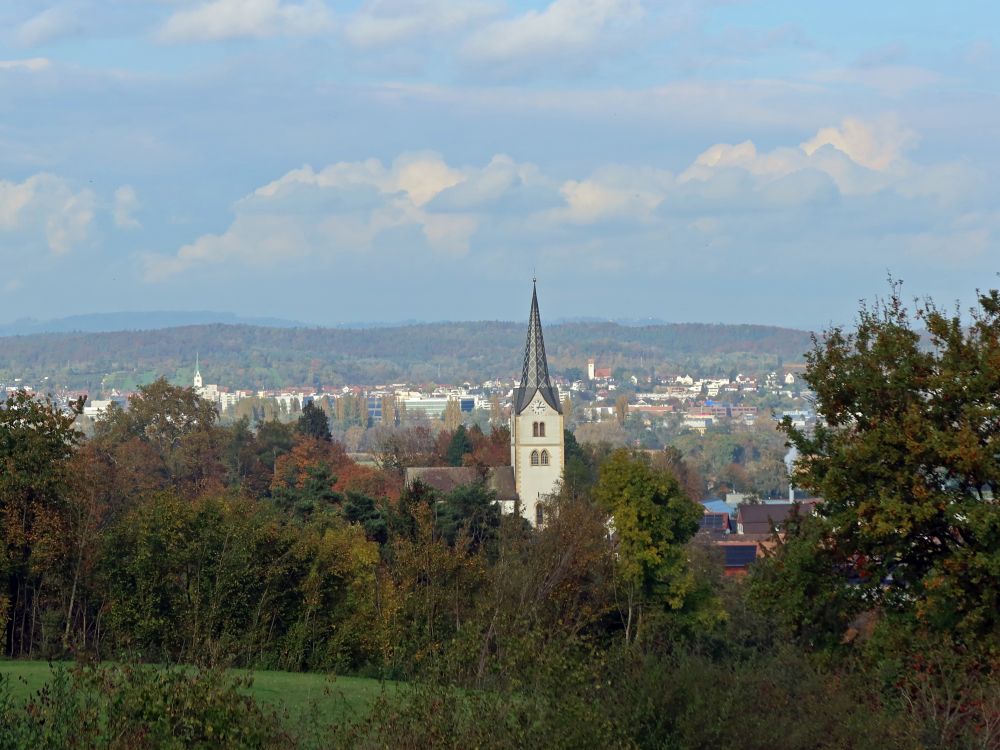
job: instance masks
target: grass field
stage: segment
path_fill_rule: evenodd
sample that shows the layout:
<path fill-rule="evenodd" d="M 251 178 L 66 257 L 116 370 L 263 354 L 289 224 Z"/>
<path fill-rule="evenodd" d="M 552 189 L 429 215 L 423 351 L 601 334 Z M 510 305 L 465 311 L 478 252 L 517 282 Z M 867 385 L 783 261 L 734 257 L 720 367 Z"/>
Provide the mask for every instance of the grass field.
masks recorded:
<path fill-rule="evenodd" d="M 384 683 L 374 679 L 330 676 L 320 674 L 265 671 L 233 670 L 234 674 L 242 676 L 250 674 L 254 680 L 248 691 L 259 703 L 286 710 L 291 719 L 314 710 L 327 721 L 356 717 L 365 714 L 383 690 L 396 690 L 397 684 Z M 25 700 L 44 685 L 51 676 L 52 669 L 47 661 L 0 661 L 0 675 L 7 677 L 14 698 Z"/>

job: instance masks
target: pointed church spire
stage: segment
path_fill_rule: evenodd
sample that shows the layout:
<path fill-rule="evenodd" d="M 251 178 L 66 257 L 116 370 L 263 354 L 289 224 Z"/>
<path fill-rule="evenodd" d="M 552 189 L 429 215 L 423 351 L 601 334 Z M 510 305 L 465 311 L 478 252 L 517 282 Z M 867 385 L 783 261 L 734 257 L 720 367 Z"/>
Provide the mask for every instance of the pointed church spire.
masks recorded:
<path fill-rule="evenodd" d="M 561 406 L 556 392 L 551 383 L 548 370 L 537 297 L 536 279 L 533 278 L 533 290 L 527 338 L 520 386 L 515 392 L 514 414 L 520 413 L 532 400 L 536 392 L 540 393 L 545 401 L 554 409 L 561 414 Z"/>

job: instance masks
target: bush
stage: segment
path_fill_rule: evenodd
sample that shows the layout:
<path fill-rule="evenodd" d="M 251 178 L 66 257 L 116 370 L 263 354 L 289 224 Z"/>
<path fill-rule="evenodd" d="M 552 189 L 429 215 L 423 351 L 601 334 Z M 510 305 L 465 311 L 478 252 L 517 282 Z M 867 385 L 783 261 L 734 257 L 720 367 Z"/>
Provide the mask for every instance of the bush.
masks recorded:
<path fill-rule="evenodd" d="M 0 750 L 23 748 L 60 750 L 64 748 L 122 750 L 136 748 L 267 748 L 293 745 L 277 714 L 263 710 L 252 698 L 240 692 L 250 684 L 250 678 L 234 678 L 219 670 L 128 665 L 87 666 L 79 665 L 72 668 L 54 667 L 51 681 L 21 706 L 13 699 L 8 684 L 0 684 Z"/>

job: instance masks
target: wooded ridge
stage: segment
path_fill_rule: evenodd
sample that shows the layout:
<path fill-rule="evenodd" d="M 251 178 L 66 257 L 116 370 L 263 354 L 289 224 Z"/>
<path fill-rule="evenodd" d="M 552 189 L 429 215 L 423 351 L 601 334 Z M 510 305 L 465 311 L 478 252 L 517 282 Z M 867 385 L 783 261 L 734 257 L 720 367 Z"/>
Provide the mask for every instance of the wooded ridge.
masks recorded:
<path fill-rule="evenodd" d="M 0 383 L 22 378 L 25 383 L 48 377 L 55 386 L 96 390 L 107 375 L 129 373 L 139 382 L 149 382 L 158 374 L 185 383 L 190 377 L 196 352 L 200 354 L 204 379 L 238 388 L 270 388 L 290 385 L 394 382 L 473 382 L 517 375 L 524 341 L 524 323 L 483 321 L 435 323 L 364 329 L 292 328 L 218 324 L 186 326 L 150 331 L 40 334 L 0 338 Z M 585 368 L 588 357 L 596 357 L 600 366 L 647 372 L 652 368 L 701 371 L 705 374 L 778 368 L 782 361 L 800 361 L 811 340 L 808 331 L 766 326 L 688 323 L 638 326 L 609 323 L 568 323 L 546 327 L 546 343 L 551 368 L 557 373 L 573 368 Z"/>

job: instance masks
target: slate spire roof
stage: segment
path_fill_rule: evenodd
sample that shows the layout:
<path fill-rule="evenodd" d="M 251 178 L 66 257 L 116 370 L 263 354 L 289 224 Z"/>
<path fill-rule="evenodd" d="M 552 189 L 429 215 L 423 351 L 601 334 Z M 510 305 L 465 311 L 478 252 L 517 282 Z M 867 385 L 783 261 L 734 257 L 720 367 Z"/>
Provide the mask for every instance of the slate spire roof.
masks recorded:
<path fill-rule="evenodd" d="M 519 414 L 530 404 L 536 392 L 540 393 L 545 401 L 554 409 L 561 414 L 561 407 L 557 392 L 551 383 L 548 370 L 537 298 L 537 290 L 533 279 L 533 290 L 527 338 L 520 386 L 514 391 L 514 413 Z"/>

